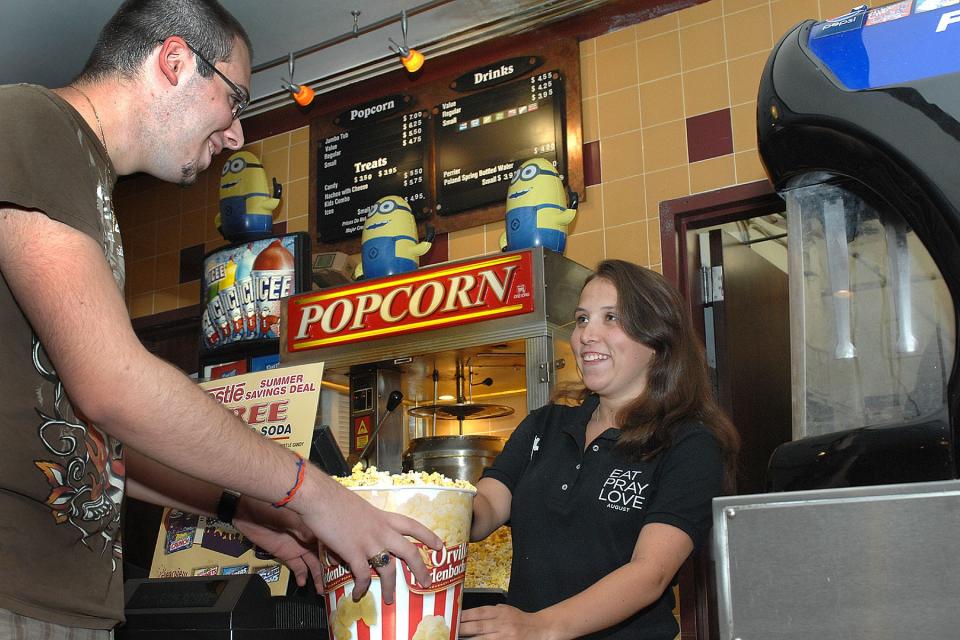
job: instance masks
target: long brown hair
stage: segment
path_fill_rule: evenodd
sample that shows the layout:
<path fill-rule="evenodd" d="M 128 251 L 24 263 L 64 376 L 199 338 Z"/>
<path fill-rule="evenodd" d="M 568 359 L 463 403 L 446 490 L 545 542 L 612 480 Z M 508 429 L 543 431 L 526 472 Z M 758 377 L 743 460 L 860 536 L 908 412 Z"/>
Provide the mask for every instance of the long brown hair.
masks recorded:
<path fill-rule="evenodd" d="M 604 260 L 586 282 L 602 277 L 614 286 L 618 295 L 618 313 L 623 330 L 632 338 L 656 352 L 650 360 L 645 389 L 617 414 L 617 424 L 622 429 L 617 447 L 631 458 L 650 459 L 671 445 L 673 430 L 685 421 L 699 420 L 711 431 L 721 447 L 725 471 L 725 483 L 728 491 L 732 491 L 735 484 L 737 454 L 739 449 L 739 436 L 733 424 L 716 403 L 706 364 L 704 350 L 694 331 L 684 303 L 678 291 L 661 274 L 622 260 Z M 583 398 L 590 393 L 584 390 Z"/>

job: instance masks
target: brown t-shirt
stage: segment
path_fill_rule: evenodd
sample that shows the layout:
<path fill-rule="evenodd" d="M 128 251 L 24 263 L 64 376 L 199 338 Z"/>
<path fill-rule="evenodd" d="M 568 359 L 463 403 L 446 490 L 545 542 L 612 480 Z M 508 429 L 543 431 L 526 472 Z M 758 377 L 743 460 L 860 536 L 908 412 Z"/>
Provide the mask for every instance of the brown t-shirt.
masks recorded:
<path fill-rule="evenodd" d="M 4 395 L 0 405 L 0 607 L 61 625 L 106 629 L 123 619 L 122 570 L 119 529 L 125 479 L 121 444 L 75 414 L 66 392 L 5 281 L 0 281 L 0 383 Z M 116 178 L 110 160 L 95 134 L 74 109 L 53 93 L 35 85 L 0 86 L 0 205 L 37 210 L 94 238 L 101 246 L 122 292 L 124 274 L 123 252 L 110 198 Z"/>

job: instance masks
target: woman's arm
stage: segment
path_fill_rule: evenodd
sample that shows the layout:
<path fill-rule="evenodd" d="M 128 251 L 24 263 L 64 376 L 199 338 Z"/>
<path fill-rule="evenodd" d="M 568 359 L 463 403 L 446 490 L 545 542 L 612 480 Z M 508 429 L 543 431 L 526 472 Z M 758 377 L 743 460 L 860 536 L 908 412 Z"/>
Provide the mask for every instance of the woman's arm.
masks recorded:
<path fill-rule="evenodd" d="M 653 603 L 660 597 L 693 549 L 693 541 L 683 530 L 669 525 L 652 522 L 641 529 L 630 561 L 578 594 L 557 604 L 534 613 L 526 613 L 505 605 L 465 610 L 461 617 L 460 635 L 481 638 L 534 638 L 557 640 L 578 637 L 613 626 Z"/>
<path fill-rule="evenodd" d="M 485 538 L 509 519 L 512 497 L 510 490 L 501 482 L 492 478 L 481 478 L 477 484 L 477 493 L 473 502 L 473 517 L 470 534 L 470 541 L 475 542 Z"/>

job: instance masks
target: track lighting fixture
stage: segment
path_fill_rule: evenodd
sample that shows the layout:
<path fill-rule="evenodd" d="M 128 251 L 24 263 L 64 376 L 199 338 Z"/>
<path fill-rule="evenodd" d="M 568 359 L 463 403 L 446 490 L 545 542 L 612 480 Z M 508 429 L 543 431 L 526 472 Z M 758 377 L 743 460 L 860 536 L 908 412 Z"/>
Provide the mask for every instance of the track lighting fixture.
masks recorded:
<path fill-rule="evenodd" d="M 291 52 L 288 59 L 288 65 L 289 79 L 284 78 L 281 86 L 286 90 L 290 92 L 295 102 L 300 106 L 305 107 L 311 104 L 314 98 L 315 93 L 313 89 L 306 85 L 300 85 L 293 83 L 294 71 L 294 54 Z"/>
<path fill-rule="evenodd" d="M 404 68 L 410 73 L 415 73 L 423 66 L 425 59 L 422 53 L 409 47 L 407 41 L 408 24 L 406 10 L 401 10 L 401 25 L 403 40 L 403 46 L 396 43 L 392 38 L 388 38 L 393 46 L 388 45 L 388 48 L 400 57 L 400 61 Z"/>

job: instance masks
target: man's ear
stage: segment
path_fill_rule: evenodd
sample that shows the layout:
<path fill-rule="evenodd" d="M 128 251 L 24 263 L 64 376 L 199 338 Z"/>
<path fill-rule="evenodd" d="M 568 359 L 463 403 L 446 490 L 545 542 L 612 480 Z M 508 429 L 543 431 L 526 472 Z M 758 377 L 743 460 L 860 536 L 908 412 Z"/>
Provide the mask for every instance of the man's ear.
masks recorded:
<path fill-rule="evenodd" d="M 188 64 L 188 56 L 192 55 L 184 40 L 178 36 L 171 36 L 164 41 L 161 45 L 158 60 L 159 69 L 164 76 L 173 86 L 177 86 L 179 82 L 179 78 L 184 72 Z"/>

